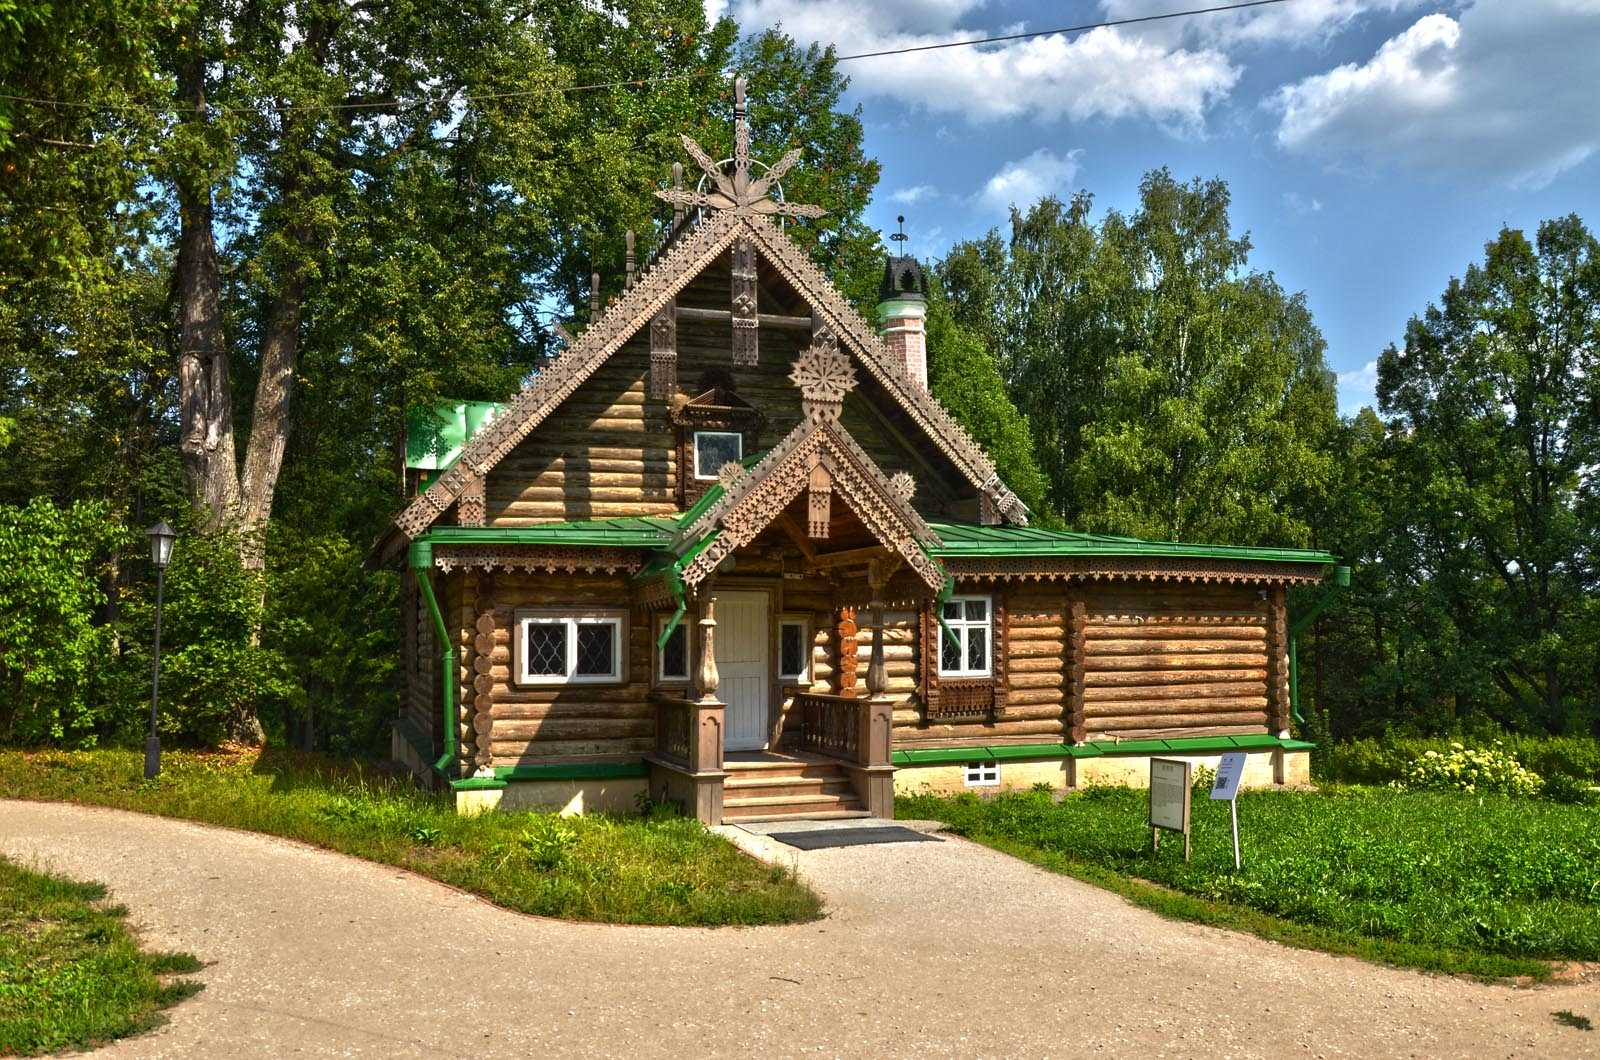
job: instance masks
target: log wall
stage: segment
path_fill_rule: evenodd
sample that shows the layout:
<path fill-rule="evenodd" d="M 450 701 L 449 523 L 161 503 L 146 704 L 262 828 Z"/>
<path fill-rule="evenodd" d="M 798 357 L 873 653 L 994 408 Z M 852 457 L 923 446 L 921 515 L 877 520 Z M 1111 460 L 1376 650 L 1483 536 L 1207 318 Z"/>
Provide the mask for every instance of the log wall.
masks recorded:
<path fill-rule="evenodd" d="M 1269 650 L 1269 604 L 1255 587 L 1200 587 L 1134 583 L 1084 586 L 1016 583 L 1003 587 L 1007 626 L 998 643 L 1007 660 L 1005 708 L 997 719 L 929 722 L 918 699 L 904 695 L 895 712 L 895 746 L 900 747 L 1199 736 L 1265 732 L 1277 714 L 1276 699 L 1269 697 L 1269 675 L 1282 672 L 1281 650 Z M 996 591 L 991 584 L 964 583 L 957 592 Z"/>
<path fill-rule="evenodd" d="M 471 638 L 474 664 L 463 669 L 463 676 L 488 677 L 490 747 L 494 766 L 615 759 L 643 755 L 655 746 L 655 714 L 649 699 L 652 659 L 650 614 L 639 608 L 629 608 L 625 634 L 625 669 L 622 684 L 524 687 L 514 682 L 512 648 L 514 612 L 522 608 L 616 609 L 631 597 L 626 576 L 533 574 L 522 572 L 496 572 L 492 598 L 482 597 L 489 606 L 481 614 L 469 606 L 460 611 L 463 638 Z M 468 707 L 463 709 L 462 736 L 472 739 L 474 718 Z M 489 633 L 481 633 L 478 620 L 487 615 L 492 621 Z M 486 652 L 475 652 L 480 641 Z"/>

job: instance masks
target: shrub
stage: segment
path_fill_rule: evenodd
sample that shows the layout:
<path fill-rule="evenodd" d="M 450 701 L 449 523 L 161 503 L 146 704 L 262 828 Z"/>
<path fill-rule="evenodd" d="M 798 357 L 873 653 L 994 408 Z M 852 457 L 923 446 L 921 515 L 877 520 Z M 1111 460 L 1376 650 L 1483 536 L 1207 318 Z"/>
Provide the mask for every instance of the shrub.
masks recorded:
<path fill-rule="evenodd" d="M 1545 798 L 1555 802 L 1580 805 L 1600 804 L 1600 789 L 1585 779 L 1569 776 L 1559 772 L 1546 777 L 1543 792 Z"/>
<path fill-rule="evenodd" d="M 97 621 L 96 611 L 108 602 L 100 583 L 108 571 L 109 550 L 131 536 L 111 519 L 104 503 L 77 502 L 67 509 L 37 498 L 24 507 L 0 506 L 0 690 L 0 739 L 25 743 L 56 742 L 76 746 L 91 745 L 112 720 L 97 684 L 103 661 L 114 654 L 116 642 L 113 630 Z"/>
<path fill-rule="evenodd" d="M 1522 766 L 1513 755 L 1503 750 L 1497 741 L 1495 747 L 1484 749 L 1469 749 L 1456 742 L 1447 754 L 1431 749 L 1414 761 L 1395 785 L 1415 789 L 1486 794 L 1501 794 L 1528 798 L 1539 795 L 1545 783 L 1540 776 Z"/>

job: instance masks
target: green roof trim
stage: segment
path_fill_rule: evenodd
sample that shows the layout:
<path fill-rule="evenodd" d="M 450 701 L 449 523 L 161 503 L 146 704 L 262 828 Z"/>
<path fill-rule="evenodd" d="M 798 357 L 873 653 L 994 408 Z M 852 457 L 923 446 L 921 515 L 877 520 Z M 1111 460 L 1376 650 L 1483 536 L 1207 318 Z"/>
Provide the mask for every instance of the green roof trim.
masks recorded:
<path fill-rule="evenodd" d="M 495 778 L 503 782 L 526 781 L 549 781 L 603 779 L 626 779 L 643 778 L 648 775 L 648 766 L 641 760 L 617 762 L 552 764 L 546 765 L 524 765 L 495 768 Z"/>
<path fill-rule="evenodd" d="M 1044 743 L 896 750 L 890 756 L 895 766 L 907 766 L 1016 760 L 1174 754 L 1192 755 L 1275 749 L 1294 751 L 1309 751 L 1317 745 L 1306 741 L 1279 738 L 1266 734 L 1248 734 L 1236 736 L 1201 737 L 1115 741 L 1094 741 L 1082 744 Z"/>
<path fill-rule="evenodd" d="M 479 777 L 471 777 L 450 781 L 450 788 L 454 791 L 495 790 L 503 790 L 508 786 L 506 781 L 497 778 Z"/>
<path fill-rule="evenodd" d="M 676 528 L 675 520 L 659 517 L 628 517 L 611 519 L 540 524 L 518 527 L 434 527 L 416 539 L 434 544 L 468 544 L 501 545 L 506 544 L 561 545 L 634 549 L 660 549 L 670 544 Z"/>
<path fill-rule="evenodd" d="M 1333 564 L 1337 560 L 1331 553 L 1321 550 L 1269 547 L 1216 545 L 1145 540 L 1139 538 L 1014 526 L 990 526 L 962 523 L 930 522 L 929 526 L 944 542 L 928 549 L 929 555 L 939 558 L 1014 556 L 1144 556 L 1223 559 L 1316 564 Z"/>

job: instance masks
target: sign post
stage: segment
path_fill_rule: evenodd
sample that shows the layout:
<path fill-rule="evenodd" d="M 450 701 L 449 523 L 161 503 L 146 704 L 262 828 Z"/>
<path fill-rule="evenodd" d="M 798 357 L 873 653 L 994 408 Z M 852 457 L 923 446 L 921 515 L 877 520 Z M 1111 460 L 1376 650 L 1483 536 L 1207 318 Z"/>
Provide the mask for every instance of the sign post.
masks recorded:
<path fill-rule="evenodd" d="M 1191 766 L 1187 761 L 1151 757 L 1150 762 L 1149 807 L 1149 821 L 1153 835 L 1153 849 L 1159 850 L 1159 835 L 1162 830 L 1182 832 L 1185 844 L 1184 851 L 1186 862 L 1190 858 Z"/>
<path fill-rule="evenodd" d="M 1211 800 L 1224 800 L 1229 803 L 1231 820 L 1235 870 L 1239 871 L 1242 867 L 1237 810 L 1237 795 L 1247 755 L 1241 751 L 1222 755 L 1210 795 Z"/>

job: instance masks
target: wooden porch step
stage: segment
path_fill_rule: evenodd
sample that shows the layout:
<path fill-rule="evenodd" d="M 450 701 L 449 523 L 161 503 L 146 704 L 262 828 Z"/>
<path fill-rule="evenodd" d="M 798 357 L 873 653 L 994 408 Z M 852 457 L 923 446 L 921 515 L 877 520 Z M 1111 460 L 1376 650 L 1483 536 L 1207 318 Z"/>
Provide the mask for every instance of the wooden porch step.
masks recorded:
<path fill-rule="evenodd" d="M 725 820 L 751 824 L 801 820 L 819 821 L 838 820 L 850 820 L 870 818 L 873 814 L 863 809 L 853 810 L 815 811 L 800 814 L 790 813 L 769 813 L 745 814 L 731 817 L 725 814 Z"/>
<path fill-rule="evenodd" d="M 742 776 L 732 773 L 724 782 L 725 797 L 766 796 L 794 796 L 824 794 L 849 794 L 852 790 L 849 779 L 842 775 L 808 777 L 800 776 Z"/>
<path fill-rule="evenodd" d="M 775 795 L 724 797 L 724 820 L 742 820 L 754 815 L 769 815 L 779 817 L 808 817 L 816 814 L 843 811 L 863 811 L 862 805 L 853 794 L 813 794 L 809 795 Z"/>

